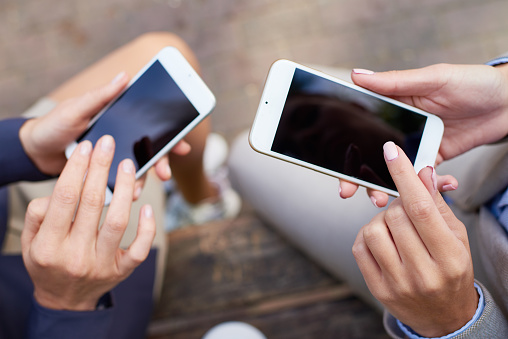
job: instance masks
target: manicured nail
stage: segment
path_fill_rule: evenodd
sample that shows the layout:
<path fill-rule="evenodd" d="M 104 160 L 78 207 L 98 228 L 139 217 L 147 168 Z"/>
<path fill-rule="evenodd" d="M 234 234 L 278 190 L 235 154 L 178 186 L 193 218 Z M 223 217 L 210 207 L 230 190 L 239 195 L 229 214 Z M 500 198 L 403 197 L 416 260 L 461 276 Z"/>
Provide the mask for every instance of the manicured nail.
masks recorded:
<path fill-rule="evenodd" d="M 170 167 L 168 163 L 166 170 L 168 178 L 170 178 L 172 174 L 171 168 Z"/>
<path fill-rule="evenodd" d="M 121 72 L 115 76 L 115 77 L 111 82 L 111 84 L 116 84 L 121 79 L 125 76 L 126 76 L 126 72 L 124 71 Z"/>
<path fill-rule="evenodd" d="M 91 153 L 92 149 L 90 142 L 82 142 L 79 146 L 79 148 L 80 154 L 85 155 L 89 155 Z"/>
<path fill-rule="evenodd" d="M 373 196 L 371 196 L 370 199 L 374 206 L 378 208 L 380 207 L 377 205 L 377 199 Z"/>
<path fill-rule="evenodd" d="M 101 141 L 101 148 L 104 152 L 108 153 L 112 151 L 113 149 L 114 141 L 112 137 L 108 135 L 107 135 L 103 137 Z"/>
<path fill-rule="evenodd" d="M 432 170 L 431 174 L 431 178 L 433 185 L 434 190 L 437 190 L 437 181 L 436 172 L 434 168 L 435 167 L 429 166 L 428 167 Z"/>
<path fill-rule="evenodd" d="M 391 161 L 397 158 L 398 156 L 398 150 L 394 142 L 388 141 L 390 142 L 386 142 L 383 147 L 384 153 L 386 160 Z"/>
<path fill-rule="evenodd" d="M 143 212 L 145 217 L 147 218 L 151 218 L 153 215 L 153 211 L 151 206 L 150 205 L 146 205 L 144 206 L 144 210 Z"/>
<path fill-rule="evenodd" d="M 142 187 L 138 187 L 135 189 L 134 198 L 137 200 L 140 196 L 142 192 Z"/>
<path fill-rule="evenodd" d="M 342 189 L 340 185 L 340 182 L 338 188 L 339 197 L 343 198 L 342 197 L 341 195 Z"/>
<path fill-rule="evenodd" d="M 134 166 L 132 162 L 133 161 L 127 160 L 122 162 L 122 170 L 126 173 L 130 174 L 134 173 Z"/>
<path fill-rule="evenodd" d="M 375 73 L 375 72 L 370 70 L 364 69 L 355 68 L 354 70 L 353 68 L 353 73 L 358 74 L 367 75 L 371 75 Z"/>
<path fill-rule="evenodd" d="M 442 189 L 444 191 L 452 191 L 457 189 L 458 188 L 451 184 L 447 184 L 443 186 Z"/>

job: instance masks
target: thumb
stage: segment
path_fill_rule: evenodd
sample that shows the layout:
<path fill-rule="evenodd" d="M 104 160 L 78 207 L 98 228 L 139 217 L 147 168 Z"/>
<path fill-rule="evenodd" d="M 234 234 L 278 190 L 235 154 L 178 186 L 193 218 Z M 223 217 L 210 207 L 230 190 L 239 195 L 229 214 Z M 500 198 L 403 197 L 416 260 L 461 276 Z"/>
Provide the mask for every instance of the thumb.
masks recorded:
<path fill-rule="evenodd" d="M 76 106 L 80 115 L 84 118 L 88 119 L 92 117 L 108 104 L 113 99 L 121 92 L 127 84 L 129 79 L 125 72 L 121 72 L 108 84 L 90 91 L 78 98 L 77 97 L 78 103 Z"/>
<path fill-rule="evenodd" d="M 442 87 L 444 79 L 443 75 L 444 71 L 445 65 L 434 65 L 423 68 L 399 71 L 377 72 L 361 69 L 353 69 L 351 76 L 354 83 L 359 86 L 363 87 L 377 93 L 388 96 L 393 97 L 425 96 Z"/>
<path fill-rule="evenodd" d="M 439 211 L 442 217 L 450 229 L 455 235 L 458 239 L 462 241 L 465 245 L 468 245 L 467 231 L 466 233 L 464 226 L 457 218 L 438 190 L 438 177 L 434 168 L 430 166 L 427 166 L 420 171 L 418 175 L 421 180 L 431 195 L 433 199 L 435 204 Z"/>

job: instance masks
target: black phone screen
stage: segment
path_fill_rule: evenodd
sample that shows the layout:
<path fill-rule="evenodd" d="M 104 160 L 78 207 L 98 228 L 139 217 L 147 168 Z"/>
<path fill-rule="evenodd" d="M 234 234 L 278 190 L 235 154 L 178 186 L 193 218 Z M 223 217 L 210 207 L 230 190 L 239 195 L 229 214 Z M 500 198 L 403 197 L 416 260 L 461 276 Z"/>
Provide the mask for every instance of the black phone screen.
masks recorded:
<path fill-rule="evenodd" d="M 378 98 L 318 76 L 296 68 L 271 149 L 275 152 L 340 173 L 397 191 L 384 160 L 382 147 L 386 141 L 393 141 L 403 149 L 413 163 L 419 147 L 427 117 Z"/>
<path fill-rule="evenodd" d="M 106 134 L 113 136 L 116 144 L 115 153 L 108 180 L 108 186 L 113 189 L 119 163 L 124 159 L 129 158 L 133 160 L 137 171 L 142 167 L 190 123 L 200 115 L 159 61 L 155 61 L 124 93 L 115 100 L 112 104 L 78 140 L 78 142 L 89 139 L 94 145 L 100 137 Z"/>

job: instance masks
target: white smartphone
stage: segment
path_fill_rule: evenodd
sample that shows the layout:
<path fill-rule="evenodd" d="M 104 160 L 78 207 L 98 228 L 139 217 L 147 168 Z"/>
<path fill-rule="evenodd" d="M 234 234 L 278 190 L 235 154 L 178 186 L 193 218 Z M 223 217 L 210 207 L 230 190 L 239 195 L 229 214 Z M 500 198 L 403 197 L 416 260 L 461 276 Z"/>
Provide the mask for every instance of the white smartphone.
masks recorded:
<path fill-rule="evenodd" d="M 398 195 L 395 185 L 389 173 L 384 159 L 382 145 L 391 140 L 400 146 L 412 161 L 416 171 L 428 165 L 434 165 L 439 148 L 444 128 L 442 121 L 438 117 L 400 102 L 377 94 L 350 83 L 287 60 L 278 60 L 272 65 L 267 78 L 262 96 L 249 137 L 250 146 L 258 152 L 274 157 L 396 196 Z"/>
<path fill-rule="evenodd" d="M 120 162 L 126 158 L 132 159 L 136 167 L 136 180 L 140 177 L 212 111 L 215 106 L 215 97 L 203 81 L 179 51 L 172 47 L 166 47 L 159 52 L 130 82 L 124 91 L 97 115 L 91 122 L 87 130 L 73 143 L 67 147 L 66 154 L 68 158 L 80 141 L 90 140 L 94 145 L 99 138 L 106 134 L 113 136 L 116 144 L 115 153 L 108 180 L 108 188 L 106 192 L 106 204 L 110 203 L 115 183 L 117 169 Z"/>

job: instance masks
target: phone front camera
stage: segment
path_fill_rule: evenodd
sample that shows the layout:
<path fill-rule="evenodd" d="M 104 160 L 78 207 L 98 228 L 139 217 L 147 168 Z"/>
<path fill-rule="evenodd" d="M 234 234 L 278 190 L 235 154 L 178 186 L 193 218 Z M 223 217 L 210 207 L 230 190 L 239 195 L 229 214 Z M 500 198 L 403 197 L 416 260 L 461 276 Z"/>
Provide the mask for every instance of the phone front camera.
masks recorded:
<path fill-rule="evenodd" d="M 265 101 L 265 104 L 268 104 L 268 101 Z"/>

